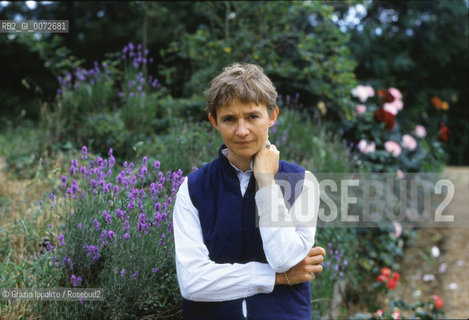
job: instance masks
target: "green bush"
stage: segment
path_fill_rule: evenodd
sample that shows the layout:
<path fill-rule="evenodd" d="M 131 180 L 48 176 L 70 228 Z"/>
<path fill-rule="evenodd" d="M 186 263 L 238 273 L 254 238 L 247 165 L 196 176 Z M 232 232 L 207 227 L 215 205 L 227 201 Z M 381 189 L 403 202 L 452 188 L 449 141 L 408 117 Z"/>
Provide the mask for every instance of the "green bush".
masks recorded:
<path fill-rule="evenodd" d="M 98 152 L 95 153 L 105 153 L 109 148 L 111 146 L 125 154 L 131 153 L 130 146 L 132 142 L 130 134 L 126 129 L 124 123 L 119 116 L 119 112 L 116 113 L 93 113 L 88 115 L 83 121 L 82 125 L 77 132 L 79 138 L 77 142 L 81 145 L 86 145 Z"/>
<path fill-rule="evenodd" d="M 196 14 L 207 17 L 194 33 L 185 33 L 173 41 L 168 48 L 161 52 L 168 63 L 177 57 L 185 62 L 178 67 L 160 68 L 165 77 L 165 82 L 170 87 L 184 85 L 183 96 L 188 97 L 201 94 L 207 87 L 210 80 L 221 71 L 223 67 L 236 61 L 260 64 L 277 87 L 278 91 L 287 94 L 299 93 L 305 106 L 314 106 L 321 100 L 328 105 L 331 117 L 342 117 L 346 109 L 349 93 L 355 82 L 353 71 L 354 63 L 349 57 L 349 50 L 346 45 L 348 37 L 331 21 L 333 9 L 326 3 L 314 2 L 201 2 L 196 5 Z"/>
<path fill-rule="evenodd" d="M 331 133 L 321 122 L 319 118 L 311 119 L 306 112 L 296 111 L 290 106 L 280 107 L 280 112 L 276 124 L 270 129 L 269 138 L 270 142 L 275 144 L 281 153 L 281 158 L 288 161 L 301 165 L 312 172 L 320 172 L 324 173 L 329 172 L 337 173 L 342 172 L 347 172 L 350 168 L 349 164 L 350 158 L 349 152 L 345 143 L 341 142 L 338 134 Z"/>

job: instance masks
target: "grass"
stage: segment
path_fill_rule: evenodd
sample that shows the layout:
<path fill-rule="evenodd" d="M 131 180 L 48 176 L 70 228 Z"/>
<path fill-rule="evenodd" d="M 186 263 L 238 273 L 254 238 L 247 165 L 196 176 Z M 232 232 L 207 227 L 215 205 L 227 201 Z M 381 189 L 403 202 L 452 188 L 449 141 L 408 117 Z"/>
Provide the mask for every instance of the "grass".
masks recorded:
<path fill-rule="evenodd" d="M 49 283 L 53 282 L 53 275 L 45 273 L 49 270 L 45 264 L 49 263 L 47 257 L 39 254 L 41 240 L 48 236 L 48 225 L 53 218 L 40 209 L 39 199 L 44 199 L 44 206 L 48 205 L 48 193 L 58 187 L 61 171 L 54 168 L 60 168 L 69 161 L 70 156 L 61 152 L 57 153 L 57 157 L 48 157 L 46 153 L 40 153 L 37 138 L 41 136 L 40 131 L 27 124 L 13 128 L 8 128 L 0 134 L 0 195 L 0 282 L 2 288 L 41 287 L 50 287 Z M 0 314 L 2 319 L 28 319 L 35 318 L 34 314 L 38 314 L 32 301 L 0 301 Z"/>

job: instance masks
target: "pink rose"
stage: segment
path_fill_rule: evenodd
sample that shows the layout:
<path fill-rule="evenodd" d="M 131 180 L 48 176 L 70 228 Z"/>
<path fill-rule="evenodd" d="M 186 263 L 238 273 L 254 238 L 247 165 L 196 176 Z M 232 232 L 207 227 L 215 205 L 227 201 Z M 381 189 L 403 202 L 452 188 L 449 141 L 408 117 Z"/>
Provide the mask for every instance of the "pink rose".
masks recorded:
<path fill-rule="evenodd" d="M 375 144 L 376 143 L 372 142 L 371 143 L 367 145 L 367 153 L 372 152 L 374 152 L 376 148 Z"/>
<path fill-rule="evenodd" d="M 360 114 L 358 115 L 365 113 L 367 109 L 365 105 L 356 105 L 355 109 L 356 109 L 357 114 Z"/>
<path fill-rule="evenodd" d="M 370 152 L 374 152 L 376 148 L 376 146 L 374 142 L 372 142 L 369 144 L 363 139 L 361 140 L 360 140 L 358 144 L 358 148 L 363 154 L 367 154 Z"/>
<path fill-rule="evenodd" d="M 367 86 L 359 85 L 357 87 L 351 90 L 351 94 L 355 97 L 357 97 L 361 102 L 365 102 L 368 98 L 374 96 L 374 90 L 371 86 Z"/>
<path fill-rule="evenodd" d="M 394 100 L 393 102 L 387 103 L 384 104 L 383 107 L 385 110 L 395 115 L 401 110 L 403 109 L 403 104 L 402 100 Z"/>
<path fill-rule="evenodd" d="M 399 111 L 401 111 L 403 108 L 403 101 L 398 99 L 396 99 L 396 100 L 391 103 L 393 103 L 395 108 Z"/>
<path fill-rule="evenodd" d="M 402 98 L 402 94 L 398 89 L 394 88 L 389 88 L 388 90 L 391 95 L 397 100 L 401 100 Z"/>
<path fill-rule="evenodd" d="M 420 138 L 424 138 L 425 137 L 427 133 L 425 128 L 421 125 L 417 125 L 414 130 L 413 133 L 416 137 Z"/>
<path fill-rule="evenodd" d="M 405 176 L 402 170 L 398 169 L 396 172 L 397 178 L 399 179 L 403 179 Z"/>
<path fill-rule="evenodd" d="M 395 230 L 395 233 L 394 234 L 396 238 L 399 238 L 402 233 L 402 225 L 398 222 L 397 221 L 393 221 L 393 225 Z"/>
<path fill-rule="evenodd" d="M 391 152 L 394 157 L 398 157 L 399 156 L 401 152 L 401 148 L 399 144 L 393 141 L 387 141 L 384 145 L 387 152 Z"/>
<path fill-rule="evenodd" d="M 395 115 L 399 112 L 398 111 L 395 107 L 393 103 L 385 103 L 383 106 L 384 110 L 389 112 L 394 115 Z"/>
<path fill-rule="evenodd" d="M 358 148 L 362 153 L 366 153 L 367 142 L 363 139 L 361 140 L 360 140 L 358 144 Z"/>
<path fill-rule="evenodd" d="M 402 143 L 403 147 L 411 151 L 415 150 L 417 146 L 417 143 L 415 139 L 410 135 L 407 134 L 402 137 Z"/>

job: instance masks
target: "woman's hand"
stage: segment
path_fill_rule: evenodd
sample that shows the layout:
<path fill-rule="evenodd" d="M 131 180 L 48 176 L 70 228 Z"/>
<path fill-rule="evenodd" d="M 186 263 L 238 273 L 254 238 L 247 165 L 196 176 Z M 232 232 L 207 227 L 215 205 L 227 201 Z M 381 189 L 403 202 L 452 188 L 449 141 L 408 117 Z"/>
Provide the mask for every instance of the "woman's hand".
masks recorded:
<path fill-rule="evenodd" d="M 285 274 L 281 273 L 276 273 L 276 279 L 275 284 L 296 284 L 310 281 L 316 277 L 321 273 L 323 269 L 320 263 L 322 263 L 324 259 L 326 252 L 322 247 L 315 247 L 311 249 L 306 257 L 296 265 L 287 271 L 286 274 L 290 283 L 286 280 Z"/>
<path fill-rule="evenodd" d="M 280 153 L 274 145 L 271 144 L 266 147 L 261 149 L 254 157 L 254 166 L 253 170 L 254 172 L 255 178 L 260 188 L 274 183 L 274 176 L 277 172 L 279 167 L 279 155 Z"/>

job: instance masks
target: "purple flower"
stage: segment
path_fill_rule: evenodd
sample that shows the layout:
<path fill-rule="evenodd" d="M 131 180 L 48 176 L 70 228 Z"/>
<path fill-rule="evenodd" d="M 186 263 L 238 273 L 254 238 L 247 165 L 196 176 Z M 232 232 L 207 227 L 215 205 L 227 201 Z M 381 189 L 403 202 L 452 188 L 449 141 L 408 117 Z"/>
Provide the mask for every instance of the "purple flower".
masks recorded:
<path fill-rule="evenodd" d="M 108 211 L 104 210 L 103 211 L 103 215 L 107 223 L 110 224 L 111 222 L 111 215 L 106 212 Z"/>
<path fill-rule="evenodd" d="M 133 279 L 136 280 L 138 275 L 138 271 L 135 271 L 135 272 L 132 276 Z"/>
<path fill-rule="evenodd" d="M 115 158 L 111 155 L 109 161 L 109 166 L 110 168 L 114 167 L 115 162 Z"/>
<path fill-rule="evenodd" d="M 161 204 L 158 202 L 156 202 L 154 207 L 155 209 L 155 211 L 160 211 L 161 209 Z"/>
<path fill-rule="evenodd" d="M 51 262 L 52 266 L 56 266 L 58 265 L 57 260 L 57 256 L 54 255 L 51 259 Z"/>
<path fill-rule="evenodd" d="M 122 269 L 120 273 L 122 277 L 123 276 L 125 275 L 125 269 Z"/>
<path fill-rule="evenodd" d="M 66 187 L 67 183 L 67 177 L 64 175 L 61 177 L 62 187 Z"/>
<path fill-rule="evenodd" d="M 159 245 L 160 246 L 164 246 L 165 244 L 165 234 L 163 233 L 160 240 Z"/>
<path fill-rule="evenodd" d="M 155 274 L 159 271 L 159 268 L 155 268 L 151 271 Z"/>
<path fill-rule="evenodd" d="M 63 234 L 59 234 L 58 238 L 59 242 L 59 246 L 64 246 L 65 244 L 64 240 L 64 236 Z"/>
<path fill-rule="evenodd" d="M 49 194 L 51 202 L 54 202 L 55 198 L 55 194 L 54 193 L 50 193 L 50 196 Z"/>
<path fill-rule="evenodd" d="M 73 286 L 75 287 L 79 286 L 82 282 L 82 278 L 80 276 L 76 277 L 76 276 L 72 274 L 72 275 L 70 280 Z"/>
<path fill-rule="evenodd" d="M 127 231 L 124 235 L 124 238 L 128 241 L 130 238 L 129 232 L 128 234 Z"/>
<path fill-rule="evenodd" d="M 100 227 L 100 225 L 96 218 L 94 220 L 94 224 L 96 231 L 99 231 Z"/>
<path fill-rule="evenodd" d="M 81 229 L 82 228 L 82 224 L 80 222 L 78 225 L 78 229 Z"/>
<path fill-rule="evenodd" d="M 108 236 L 111 241 L 113 241 L 115 237 L 115 233 L 111 230 L 108 232 Z"/>
<path fill-rule="evenodd" d="M 73 269 L 73 264 L 70 258 L 71 257 L 64 257 L 62 263 L 63 266 L 66 266 L 70 268 L 71 269 Z"/>
<path fill-rule="evenodd" d="M 125 220 L 124 223 L 123 231 L 126 231 L 126 233 L 129 229 L 129 221 L 127 220 Z"/>
<path fill-rule="evenodd" d="M 139 170 L 138 175 L 139 177 L 143 179 L 145 175 L 146 175 L 148 171 L 146 167 L 143 167 Z"/>
<path fill-rule="evenodd" d="M 86 244 L 83 247 L 84 250 L 87 251 L 87 256 L 91 256 L 94 260 L 98 260 L 99 258 L 99 248 L 95 246 L 92 245 L 90 246 Z"/>
<path fill-rule="evenodd" d="M 117 209 L 116 210 L 116 215 L 119 219 L 123 220 L 125 215 L 125 212 L 121 211 L 123 210 Z"/>
<path fill-rule="evenodd" d="M 88 147 L 84 146 L 82 148 L 82 154 L 81 158 L 84 160 L 87 159 L 87 148 Z"/>
<path fill-rule="evenodd" d="M 52 224 L 48 224 L 48 228 L 51 229 L 52 228 Z"/>

